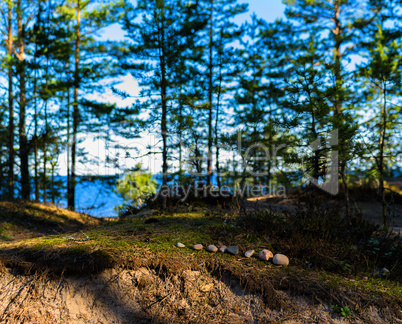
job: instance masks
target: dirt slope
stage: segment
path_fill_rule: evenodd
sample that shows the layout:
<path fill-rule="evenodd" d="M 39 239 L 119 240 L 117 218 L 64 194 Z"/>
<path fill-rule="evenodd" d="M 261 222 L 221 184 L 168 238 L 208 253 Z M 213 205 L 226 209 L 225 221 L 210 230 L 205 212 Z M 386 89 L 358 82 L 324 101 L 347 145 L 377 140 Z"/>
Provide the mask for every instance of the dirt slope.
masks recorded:
<path fill-rule="evenodd" d="M 202 208 L 178 210 L 123 221 L 111 220 L 99 220 L 83 215 L 29 203 L 16 205 L 0 204 L 1 216 L 13 225 L 13 238 L 0 240 L 0 323 L 264 323 L 398 323 L 402 321 L 402 289 L 399 283 L 378 277 L 332 273 L 308 266 L 301 260 L 291 258 L 290 267 L 282 268 L 258 259 L 257 252 L 266 246 L 275 252 L 286 245 L 274 244 L 272 238 L 255 236 L 248 230 L 236 225 L 234 218 L 226 212 Z M 241 253 L 235 256 L 224 254 L 211 254 L 205 251 L 196 252 L 190 248 L 194 243 L 238 245 Z M 248 259 L 241 254 L 252 248 L 256 249 L 257 254 Z M 178 240 L 187 246 L 181 249 L 174 247 Z"/>
<path fill-rule="evenodd" d="M 85 228 L 85 227 L 99 224 L 101 219 L 80 213 L 72 212 L 52 205 L 45 206 L 41 204 L 32 202 L 24 202 L 0 202 L 0 240 L 15 240 L 52 234 L 57 234 L 69 232 L 75 232 Z"/>

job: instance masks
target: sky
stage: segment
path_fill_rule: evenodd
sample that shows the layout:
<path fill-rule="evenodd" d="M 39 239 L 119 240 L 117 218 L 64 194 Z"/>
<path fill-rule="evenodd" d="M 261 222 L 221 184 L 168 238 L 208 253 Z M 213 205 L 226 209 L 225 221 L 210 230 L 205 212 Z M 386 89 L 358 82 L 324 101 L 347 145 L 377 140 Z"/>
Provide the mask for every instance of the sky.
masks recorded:
<path fill-rule="evenodd" d="M 247 20 L 253 13 L 269 22 L 273 22 L 278 18 L 283 18 L 285 6 L 282 2 L 282 0 L 238 0 L 238 3 L 248 3 L 249 12 L 237 16 L 235 20 L 237 23 L 241 23 Z M 118 24 L 114 24 L 103 31 L 102 36 L 109 40 L 119 40 L 123 39 L 124 35 L 124 30 L 123 32 Z"/>
<path fill-rule="evenodd" d="M 101 162 L 99 165 L 78 163 L 76 169 L 77 175 L 113 175 L 120 172 L 104 163 L 107 155 L 115 157 L 118 152 L 114 148 L 106 146 L 104 140 L 96 139 L 96 135 L 86 134 L 81 136 L 83 142 L 79 144 L 79 148 L 84 148 L 88 153 L 88 158 L 98 158 Z M 248 20 L 253 13 L 269 22 L 272 22 L 279 18 L 284 18 L 284 13 L 285 5 L 283 5 L 282 0 L 239 0 L 238 3 L 247 3 L 249 8 L 248 12 L 236 17 L 235 22 L 240 24 Z M 124 152 L 120 152 L 119 162 L 121 166 L 131 167 L 140 162 L 153 173 L 157 173 L 161 171 L 161 158 L 156 157 L 136 159 L 130 158 L 126 159 Z M 115 140 L 138 149 L 138 153 L 132 152 L 132 156 L 145 154 L 148 150 L 146 146 L 158 144 L 159 140 L 155 135 L 149 134 L 143 134 L 142 138 L 128 141 L 120 138 L 114 137 Z M 116 87 L 133 95 L 137 95 L 139 91 L 138 82 L 129 74 L 120 78 L 120 84 Z M 119 24 L 115 24 L 105 29 L 101 34 L 102 40 L 114 40 L 118 41 L 124 39 L 124 31 L 120 28 Z M 107 89 L 105 94 L 101 97 L 95 95 L 88 99 L 99 99 L 122 106 L 129 105 L 129 100 L 124 101 L 113 95 L 111 90 Z M 66 167 L 67 155 L 65 153 L 61 155 L 59 162 L 59 174 L 66 175 Z"/>

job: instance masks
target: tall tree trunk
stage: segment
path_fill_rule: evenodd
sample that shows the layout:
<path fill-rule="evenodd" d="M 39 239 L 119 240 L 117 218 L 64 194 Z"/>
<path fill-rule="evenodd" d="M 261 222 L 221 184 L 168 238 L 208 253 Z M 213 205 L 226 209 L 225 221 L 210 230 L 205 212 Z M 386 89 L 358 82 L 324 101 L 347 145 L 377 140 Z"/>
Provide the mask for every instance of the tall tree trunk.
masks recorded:
<path fill-rule="evenodd" d="M 342 101 L 340 97 L 338 89 L 343 86 L 343 81 L 341 73 L 341 66 L 342 54 L 341 50 L 342 40 L 342 35 L 343 29 L 342 24 L 340 20 L 341 8 L 341 0 L 335 0 L 334 5 L 334 12 L 333 21 L 335 25 L 333 31 L 333 39 L 335 44 L 334 47 L 334 67 L 335 87 L 336 85 L 335 92 L 335 96 L 334 111 L 335 115 L 341 115 Z"/>
<path fill-rule="evenodd" d="M 166 55 L 164 46 L 165 46 L 164 16 L 163 7 L 161 10 L 160 39 L 159 42 L 160 50 L 159 57 L 160 61 L 161 77 L 161 84 L 160 88 L 161 92 L 161 103 L 162 107 L 161 124 L 161 130 L 163 146 L 162 153 L 163 162 L 162 167 L 162 173 L 163 178 L 162 183 L 162 193 L 163 193 L 161 202 L 162 206 L 161 205 L 162 209 L 166 209 L 167 201 L 167 197 L 164 191 L 166 190 L 167 186 L 167 172 L 168 168 L 167 161 L 167 99 L 166 92 L 167 88 L 166 79 Z"/>
<path fill-rule="evenodd" d="M 269 110 L 268 114 L 269 126 L 268 143 L 271 144 L 272 150 L 273 152 L 273 136 L 272 131 L 273 133 L 272 118 L 272 102 L 270 97 L 269 104 Z M 272 162 L 272 158 L 277 158 L 276 156 L 274 157 L 271 156 L 268 158 L 267 169 L 266 183 L 271 189 L 271 176 Z M 270 188 L 269 191 L 271 191 Z"/>
<path fill-rule="evenodd" d="M 207 186 L 209 187 L 211 186 L 212 168 L 212 146 L 213 142 L 212 127 L 212 111 L 213 89 L 213 4 L 214 4 L 213 0 L 209 0 L 211 1 L 210 14 L 210 19 L 209 42 L 209 56 L 208 77 L 209 81 L 208 88 L 208 147 L 207 170 Z"/>
<path fill-rule="evenodd" d="M 388 227 L 388 223 L 386 211 L 385 193 L 384 182 L 384 150 L 386 133 L 387 113 L 386 108 L 387 110 L 386 92 L 387 90 L 385 81 L 382 88 L 383 96 L 383 101 L 381 109 L 380 126 L 381 128 L 379 145 L 380 143 L 379 152 L 378 164 L 379 174 L 379 193 L 381 198 L 382 206 L 382 213 L 383 223 L 386 228 Z"/>
<path fill-rule="evenodd" d="M 38 202 L 40 198 L 40 191 L 39 174 L 38 167 L 39 169 L 38 152 L 38 94 L 38 89 L 37 85 L 38 79 L 38 68 L 37 64 L 38 42 L 35 42 L 35 47 L 34 62 L 35 66 L 34 79 L 33 89 L 34 95 L 34 135 L 33 139 L 34 151 L 34 181 L 35 201 Z M 39 3 L 39 9 L 37 15 L 37 19 L 36 23 L 40 26 L 42 10 L 42 7 Z"/>
<path fill-rule="evenodd" d="M 181 97 L 181 94 L 182 92 L 180 88 L 179 107 L 179 151 L 179 184 L 182 178 L 183 169 L 182 160 L 182 130 L 184 126 L 183 119 L 183 101 Z"/>
<path fill-rule="evenodd" d="M 25 62 L 25 33 L 22 22 L 22 15 L 21 0 L 17 0 L 17 17 L 18 39 L 18 57 L 19 61 L 18 68 L 20 85 L 19 106 L 20 104 L 19 119 L 19 155 L 20 159 L 21 181 L 21 198 L 27 200 L 30 198 L 29 167 L 28 163 L 29 151 L 29 147 L 26 134 L 26 97 Z"/>
<path fill-rule="evenodd" d="M 70 168 L 70 90 L 71 89 L 67 88 L 67 105 L 66 109 L 67 119 L 67 199 L 69 205 L 71 194 L 71 189 Z M 69 69 L 67 69 L 67 73 L 69 73 Z M 70 81 L 68 76 L 68 83 Z"/>
<path fill-rule="evenodd" d="M 14 120 L 13 97 L 13 67 L 12 63 L 13 49 L 12 20 L 12 1 L 10 0 L 8 3 L 8 25 L 7 29 L 8 35 L 7 41 L 8 63 L 8 102 L 9 114 L 8 137 L 8 149 L 9 153 L 8 176 L 8 199 L 13 201 L 14 197 Z"/>
<path fill-rule="evenodd" d="M 34 83 L 34 179 L 35 197 L 35 201 L 38 202 L 39 200 L 39 187 L 38 166 L 38 117 L 37 96 L 37 70 L 35 70 Z"/>
<path fill-rule="evenodd" d="M 54 175 L 55 167 L 55 163 L 52 163 L 51 166 L 51 197 L 52 203 L 54 206 L 55 202 L 55 179 Z"/>
<path fill-rule="evenodd" d="M 219 153 L 219 146 L 218 139 L 219 135 L 218 131 L 219 121 L 220 97 L 221 97 L 222 75 L 222 57 L 223 53 L 221 51 L 219 61 L 220 59 L 219 68 L 219 83 L 217 97 L 216 111 L 215 122 L 215 160 L 216 170 L 217 188 L 221 188 L 220 174 Z"/>
<path fill-rule="evenodd" d="M 46 147 L 47 135 L 47 131 L 46 131 L 43 144 L 44 145 L 43 154 L 43 195 L 43 203 L 46 204 L 47 202 L 47 174 L 46 170 L 47 166 L 47 151 Z"/>
<path fill-rule="evenodd" d="M 76 161 L 77 139 L 78 121 L 79 117 L 78 102 L 79 76 L 80 35 L 80 22 L 81 4 L 79 0 L 77 2 L 76 34 L 75 53 L 75 60 L 74 83 L 74 95 L 73 118 L 73 123 L 71 157 L 71 167 L 70 190 L 70 194 L 68 202 L 68 206 L 70 210 L 75 210 L 75 196 L 76 174 Z"/>
<path fill-rule="evenodd" d="M 334 19 L 335 27 L 333 31 L 335 44 L 334 51 L 334 58 L 335 62 L 334 66 L 335 86 L 335 92 L 334 115 L 335 119 L 334 128 L 338 129 L 343 124 L 342 107 L 342 101 L 340 93 L 343 86 L 342 66 L 341 65 L 342 56 L 341 49 L 342 41 L 341 37 L 342 37 L 343 28 L 340 20 L 341 8 L 341 0 L 336 0 L 334 3 Z M 349 217 L 350 211 L 350 207 L 349 188 L 347 182 L 346 173 L 347 163 L 345 153 L 345 147 L 346 143 L 341 139 L 339 143 L 339 148 L 340 160 L 339 171 L 344 189 L 344 197 L 346 217 Z"/>
<path fill-rule="evenodd" d="M 220 152 L 219 151 L 219 145 L 218 141 L 219 135 L 218 131 L 219 121 L 219 115 L 220 97 L 221 87 L 219 86 L 217 101 L 216 109 L 215 124 L 215 156 L 216 162 L 215 160 L 216 172 L 217 188 L 221 188 L 220 170 L 219 157 Z"/>
<path fill-rule="evenodd" d="M 45 130 L 45 135 L 43 139 L 43 165 L 44 163 L 43 170 L 43 201 L 45 205 L 47 202 L 47 141 L 49 140 L 50 134 L 48 122 L 48 98 L 46 94 L 44 106 Z M 46 51 L 46 67 L 45 82 L 45 86 L 46 92 L 48 91 L 49 75 L 49 53 L 50 52 Z M 46 41 L 48 42 L 49 33 L 48 29 L 50 25 L 50 1 L 47 10 L 47 18 L 46 33 L 47 37 Z"/>

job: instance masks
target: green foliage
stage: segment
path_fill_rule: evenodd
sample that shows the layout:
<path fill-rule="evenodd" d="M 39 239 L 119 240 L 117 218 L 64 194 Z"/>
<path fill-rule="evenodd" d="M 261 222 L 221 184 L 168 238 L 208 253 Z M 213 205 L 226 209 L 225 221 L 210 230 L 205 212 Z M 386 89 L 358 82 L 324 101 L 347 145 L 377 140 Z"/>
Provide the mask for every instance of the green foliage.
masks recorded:
<path fill-rule="evenodd" d="M 138 165 L 137 166 L 137 170 L 125 174 L 123 178 L 117 181 L 116 192 L 122 196 L 125 202 L 130 204 L 136 207 L 140 207 L 144 202 L 144 200 L 156 192 L 156 181 L 152 178 L 152 174 L 147 172 Z M 116 207 L 119 211 L 123 206 L 121 205 Z"/>
<path fill-rule="evenodd" d="M 352 314 L 348 307 L 341 307 L 337 305 L 331 305 L 333 311 L 338 314 L 346 318 L 347 317 Z"/>
<path fill-rule="evenodd" d="M 67 152 L 69 206 L 73 207 L 75 178 L 82 163 L 99 164 L 98 160 L 84 156 L 80 133 L 96 133 L 96 139 L 106 139 L 108 152 L 113 135 L 128 138 L 140 137 L 144 127 L 163 139 L 154 146 L 148 146 L 146 156 L 162 153 L 164 184 L 178 178 L 179 185 L 190 186 L 196 181 L 209 182 L 214 172 L 218 183 L 238 187 L 246 183 L 264 185 L 277 182 L 293 188 L 306 175 L 324 179 L 331 164 L 330 153 L 337 150 L 346 203 L 347 185 L 354 177 L 382 179 L 379 194 L 386 198 L 391 187 L 384 187 L 384 179 L 392 168 L 400 168 L 401 88 L 402 57 L 400 1 L 360 0 L 284 0 L 287 19 L 269 23 L 254 14 L 240 26 L 235 16 L 246 13 L 248 5 L 237 0 L 209 0 L 187 1 L 167 0 L 147 1 L 103 0 L 30 3 L 23 0 L 12 5 L 7 1 L 0 4 L 4 16 L 0 22 L 5 39 L 13 40 L 12 49 L 3 48 L 0 59 L 3 69 L 10 69 L 10 90 L 3 86 L 0 113 L 0 198 L 12 191 L 2 189 L 33 173 L 36 197 L 51 190 L 56 197 L 62 183 L 48 181 L 50 175 L 57 175 L 61 153 Z M 154 189 L 142 192 L 150 178 L 134 172 L 120 181 L 117 191 L 129 202 L 139 207 Z M 126 35 L 120 43 L 102 39 L 103 29 L 118 22 Z M 128 73 L 136 80 L 140 89 L 123 90 L 115 77 Z M 125 102 L 108 103 L 108 86 L 100 80 L 115 85 L 111 90 Z M 336 129 L 339 136 L 338 144 L 328 148 L 326 134 Z M 108 154 L 104 164 L 118 168 L 120 153 Z M 126 158 L 133 156 L 135 150 L 116 141 L 115 149 L 125 149 Z M 17 29 L 17 3 L 22 5 L 22 34 Z M 313 232 L 328 225 L 315 218 L 308 228 Z M 23 162 L 25 175 L 19 174 L 22 152 L 30 161 Z M 313 154 L 309 148 L 312 143 L 316 144 Z M 16 139 L 24 131 L 26 139 Z M 20 52 L 25 45 L 23 62 Z M 21 75 L 29 76 L 20 83 Z M 28 162 L 34 167 L 28 170 Z"/>

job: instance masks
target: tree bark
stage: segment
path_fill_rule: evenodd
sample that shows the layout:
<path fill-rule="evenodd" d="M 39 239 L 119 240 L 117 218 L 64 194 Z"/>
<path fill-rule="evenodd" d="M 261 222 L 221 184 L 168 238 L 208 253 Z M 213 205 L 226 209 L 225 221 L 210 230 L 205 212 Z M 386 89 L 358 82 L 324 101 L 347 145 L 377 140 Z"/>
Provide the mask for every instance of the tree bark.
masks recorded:
<path fill-rule="evenodd" d="M 19 58 L 18 70 L 20 79 L 19 82 L 20 87 L 19 104 L 20 108 L 19 115 L 19 155 L 20 159 L 21 181 L 21 198 L 27 200 L 30 198 L 30 190 L 29 167 L 28 163 L 29 151 L 29 147 L 26 134 L 26 93 L 25 48 L 25 31 L 22 22 L 22 15 L 21 0 L 17 0 L 17 17 L 18 39 L 18 60 Z"/>
<path fill-rule="evenodd" d="M 44 163 L 43 170 L 43 201 L 45 205 L 47 202 L 47 170 L 47 142 L 50 136 L 50 132 L 48 122 L 48 98 L 46 95 L 44 107 L 45 129 L 45 135 L 43 141 L 43 165 Z M 46 50 L 46 70 L 45 79 L 46 77 L 45 88 L 48 92 L 49 74 L 49 54 Z M 49 36 L 48 30 L 50 23 L 50 5 L 49 3 L 47 14 L 47 36 Z"/>
<path fill-rule="evenodd" d="M 220 97 L 221 97 L 222 75 L 222 57 L 223 53 L 221 51 L 220 53 L 221 57 L 220 55 L 219 74 L 219 83 L 217 95 L 216 111 L 215 122 L 215 159 L 216 173 L 217 187 L 221 189 L 220 173 L 219 154 L 219 146 L 218 139 L 219 135 L 218 131 L 219 119 Z"/>
<path fill-rule="evenodd" d="M 47 151 L 46 147 L 47 133 L 45 136 L 43 146 L 44 144 L 43 155 L 43 195 L 43 203 L 46 204 L 47 204 L 47 174 L 46 170 L 47 164 Z"/>
<path fill-rule="evenodd" d="M 167 98 L 166 67 L 165 38 L 164 21 L 164 17 L 163 6 L 161 9 L 161 21 L 159 33 L 160 33 L 159 46 L 159 54 L 161 74 L 161 84 L 160 88 L 161 94 L 161 104 L 162 108 L 161 123 L 161 132 L 163 145 L 162 152 L 163 163 L 162 166 L 162 194 L 161 205 L 162 209 L 166 209 L 167 205 L 167 197 L 165 193 L 167 186 L 167 172 L 168 168 L 167 161 Z"/>
<path fill-rule="evenodd" d="M 341 48 L 342 42 L 341 36 L 343 31 L 343 28 L 339 17 L 341 12 L 341 0 L 336 0 L 334 3 L 334 19 L 335 27 L 333 32 L 335 44 L 334 51 L 334 56 L 335 62 L 334 66 L 335 88 L 335 92 L 334 115 L 335 119 L 334 128 L 339 128 L 343 122 L 342 115 L 342 100 L 340 96 L 340 92 L 343 85 L 343 79 L 341 74 L 342 70 L 341 62 L 342 58 Z M 340 139 L 339 148 L 340 160 L 339 171 L 344 189 L 344 197 L 346 217 L 349 217 L 350 211 L 350 205 L 349 190 L 347 182 L 346 173 L 347 163 L 345 155 L 345 145 L 346 145 L 342 139 Z"/>
<path fill-rule="evenodd" d="M 8 104 L 9 114 L 8 137 L 8 151 L 9 155 L 8 168 L 8 199 L 13 201 L 14 197 L 14 125 L 13 92 L 13 67 L 12 63 L 13 49 L 12 20 L 12 1 L 10 0 L 8 3 L 8 23 L 7 30 L 8 34 L 7 43 L 8 65 Z"/>
<path fill-rule="evenodd" d="M 216 109 L 215 124 L 215 159 L 216 159 L 215 163 L 216 169 L 216 173 L 217 187 L 221 189 L 220 173 L 219 154 L 220 154 L 219 149 L 218 137 L 219 137 L 218 129 L 219 121 L 219 107 L 220 103 L 221 85 L 221 77 L 220 79 L 220 83 L 218 93 Z"/>
<path fill-rule="evenodd" d="M 70 90 L 71 89 L 67 88 L 67 105 L 66 109 L 67 119 L 67 197 L 68 205 L 70 204 L 71 188 L 71 183 L 70 162 Z M 69 73 L 70 72 L 68 68 L 67 69 L 67 73 Z M 68 78 L 68 84 L 70 81 L 69 76 Z"/>
<path fill-rule="evenodd" d="M 78 0 L 77 3 L 76 15 L 77 13 L 76 22 L 76 31 L 75 54 L 75 60 L 74 83 L 74 94 L 73 117 L 72 143 L 71 152 L 71 166 L 70 189 L 70 194 L 68 198 L 68 208 L 75 211 L 75 196 L 76 174 L 76 161 L 77 139 L 77 134 L 79 118 L 78 100 L 79 78 L 80 47 L 80 23 L 81 5 L 80 0 Z"/>
<path fill-rule="evenodd" d="M 385 227 L 388 227 L 388 223 L 386 211 L 385 193 L 384 182 L 384 151 L 386 131 L 387 116 L 386 105 L 387 104 L 386 97 L 386 92 L 387 90 L 385 81 L 382 89 L 383 99 L 382 97 L 383 103 L 381 108 L 380 127 L 381 127 L 379 144 L 379 156 L 378 160 L 379 178 L 379 193 L 381 198 L 382 206 L 382 213 L 383 223 Z"/>
<path fill-rule="evenodd" d="M 38 166 L 38 116 L 37 95 L 37 70 L 35 70 L 34 83 L 34 144 L 34 179 L 35 197 L 35 201 L 38 202 L 39 200 L 39 187 Z M 36 48 L 35 51 L 36 53 Z"/>
<path fill-rule="evenodd" d="M 212 111 L 213 89 L 213 0 L 211 0 L 210 15 L 210 19 L 209 42 L 209 55 L 208 78 L 208 136 L 208 146 L 207 169 L 207 186 L 209 187 L 211 186 L 212 168 L 212 146 L 213 142 L 212 127 Z"/>
<path fill-rule="evenodd" d="M 55 171 L 55 165 L 56 164 L 52 163 L 51 174 L 51 196 L 52 204 L 55 204 L 55 179 L 54 175 Z"/>
<path fill-rule="evenodd" d="M 182 131 L 184 126 L 183 119 L 183 102 L 181 97 L 182 91 L 180 87 L 179 102 L 179 128 L 180 126 L 179 133 L 179 183 L 181 183 L 181 181 L 183 174 L 182 155 Z"/>

